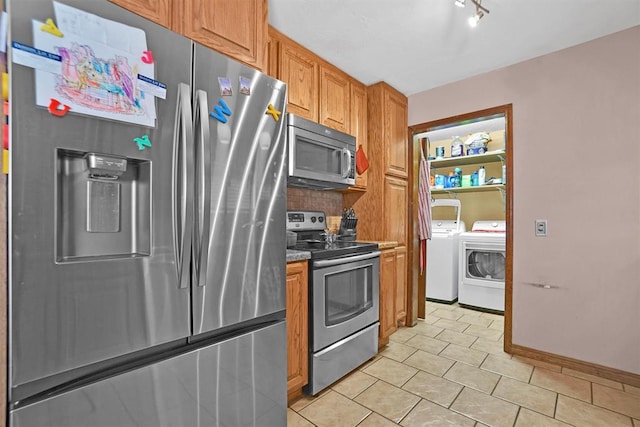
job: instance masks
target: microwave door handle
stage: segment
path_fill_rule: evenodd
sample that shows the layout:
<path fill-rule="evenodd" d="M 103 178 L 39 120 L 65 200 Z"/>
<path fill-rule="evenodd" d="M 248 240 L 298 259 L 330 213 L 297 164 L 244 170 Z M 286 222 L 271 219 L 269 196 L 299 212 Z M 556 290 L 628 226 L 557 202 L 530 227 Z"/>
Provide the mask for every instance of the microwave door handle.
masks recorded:
<path fill-rule="evenodd" d="M 186 83 L 180 83 L 178 89 L 178 100 L 174 125 L 174 133 L 172 167 L 172 205 L 173 219 L 172 223 L 175 259 L 179 288 L 188 288 L 190 275 L 189 260 L 192 239 L 193 209 L 193 130 L 190 89 Z"/>
<path fill-rule="evenodd" d="M 210 189 L 212 177 L 211 166 L 211 151 L 207 93 L 202 90 L 197 90 L 196 95 L 196 123 L 199 129 L 198 152 L 200 156 L 198 166 L 198 175 L 197 179 L 200 180 L 198 199 L 202 206 L 202 212 L 197 214 L 197 219 L 200 223 L 198 236 L 193 236 L 196 240 L 194 247 L 196 247 L 195 259 L 196 265 L 196 282 L 198 286 L 205 286 L 206 284 L 208 261 L 208 246 L 210 235 L 211 204 Z"/>
<path fill-rule="evenodd" d="M 351 151 L 345 148 L 342 149 L 343 159 L 346 158 L 346 167 L 347 168 L 343 167 L 343 171 L 342 178 L 348 178 L 351 171 L 352 165 L 352 156 Z"/>

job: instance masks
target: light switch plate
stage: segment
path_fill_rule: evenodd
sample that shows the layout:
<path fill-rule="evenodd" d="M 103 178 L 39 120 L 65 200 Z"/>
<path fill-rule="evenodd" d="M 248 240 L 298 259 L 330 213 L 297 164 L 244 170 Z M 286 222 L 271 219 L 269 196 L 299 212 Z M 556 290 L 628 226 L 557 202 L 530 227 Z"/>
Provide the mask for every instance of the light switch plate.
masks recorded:
<path fill-rule="evenodd" d="M 536 236 L 545 237 L 547 236 L 547 221 L 545 218 L 544 220 L 540 219 L 535 221 L 535 234 Z"/>

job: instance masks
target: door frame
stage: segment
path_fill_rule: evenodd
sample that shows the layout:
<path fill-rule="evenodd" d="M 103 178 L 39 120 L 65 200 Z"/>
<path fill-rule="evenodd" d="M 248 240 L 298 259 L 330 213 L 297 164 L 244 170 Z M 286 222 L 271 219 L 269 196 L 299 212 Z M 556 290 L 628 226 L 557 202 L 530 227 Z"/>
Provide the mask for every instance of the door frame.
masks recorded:
<path fill-rule="evenodd" d="M 501 114 L 505 115 L 505 160 L 507 179 L 505 191 L 505 215 L 507 232 L 506 242 L 504 336 L 504 351 L 510 353 L 512 346 L 513 246 L 513 110 L 513 104 L 505 104 L 481 110 L 413 125 L 408 127 L 409 164 L 413 166 L 409 170 L 409 181 L 413 187 L 409 195 L 409 206 L 411 210 L 409 229 L 413 244 L 408 247 L 409 254 L 408 275 L 412 288 L 408 294 L 417 300 L 409 301 L 408 325 L 414 325 L 416 318 L 426 318 L 426 295 L 425 272 L 421 272 L 419 266 L 418 209 L 418 174 L 420 158 L 420 148 L 419 143 L 414 143 L 414 136 L 442 126 Z"/>

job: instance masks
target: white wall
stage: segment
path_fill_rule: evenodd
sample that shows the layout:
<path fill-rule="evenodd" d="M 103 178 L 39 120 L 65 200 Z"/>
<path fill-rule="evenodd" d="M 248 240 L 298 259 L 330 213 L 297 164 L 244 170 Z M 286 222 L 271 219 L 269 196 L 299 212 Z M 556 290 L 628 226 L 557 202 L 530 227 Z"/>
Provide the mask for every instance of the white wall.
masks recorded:
<path fill-rule="evenodd" d="M 495 71 L 414 95 L 409 97 L 409 124 L 413 125 L 508 103 L 513 104 L 513 234 L 513 343 L 555 354 L 640 374 L 640 25 L 596 40 Z M 534 237 L 534 219 L 548 219 L 548 238 Z M 530 286 L 525 282 L 543 282 L 558 288 L 543 289 Z"/>

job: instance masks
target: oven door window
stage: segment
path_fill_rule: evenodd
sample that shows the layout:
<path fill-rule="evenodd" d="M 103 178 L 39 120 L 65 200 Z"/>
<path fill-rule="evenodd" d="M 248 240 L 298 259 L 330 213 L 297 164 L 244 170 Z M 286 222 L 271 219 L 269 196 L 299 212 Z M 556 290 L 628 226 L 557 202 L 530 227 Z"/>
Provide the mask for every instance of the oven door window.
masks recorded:
<path fill-rule="evenodd" d="M 371 268 L 357 268 L 359 269 L 349 270 L 325 276 L 325 313 L 324 320 L 327 327 L 339 324 L 347 321 L 355 317 L 369 309 L 373 306 L 372 295 L 372 287 Z"/>
<path fill-rule="evenodd" d="M 466 270 L 466 278 L 480 279 L 499 282 L 503 282 L 505 279 L 505 257 L 504 252 L 479 249 L 466 249 L 466 256 L 467 263 Z"/>

